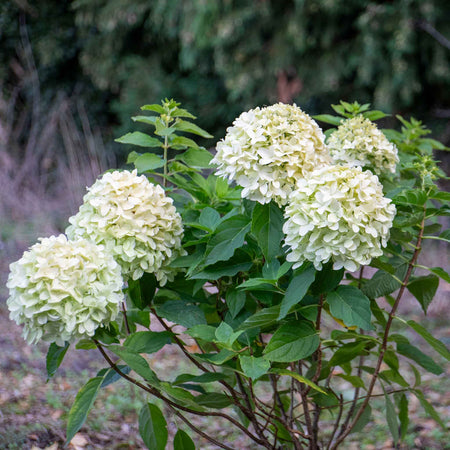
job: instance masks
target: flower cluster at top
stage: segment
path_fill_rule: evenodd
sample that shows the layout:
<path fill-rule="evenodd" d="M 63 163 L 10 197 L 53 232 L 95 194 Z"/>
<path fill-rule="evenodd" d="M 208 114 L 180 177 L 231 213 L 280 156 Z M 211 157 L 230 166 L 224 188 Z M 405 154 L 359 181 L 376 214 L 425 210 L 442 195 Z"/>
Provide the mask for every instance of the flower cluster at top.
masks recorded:
<path fill-rule="evenodd" d="M 181 242 L 183 231 L 181 219 L 170 198 L 166 197 L 163 189 L 150 183 L 145 176 L 137 176 L 137 172 L 117 171 L 103 175 L 88 191 L 78 213 L 70 219 L 71 224 L 66 231 L 69 241 L 65 235 L 43 239 L 28 250 L 19 261 L 11 264 L 7 286 L 11 293 L 7 301 L 11 319 L 24 326 L 24 337 L 31 344 L 41 339 L 61 345 L 80 338 L 93 336 L 97 327 L 104 327 L 114 320 L 124 299 L 122 289 L 126 278 L 138 279 L 145 272 L 154 273 L 161 285 L 174 276 L 172 270 L 167 267 L 171 260 L 182 253 Z"/>
<path fill-rule="evenodd" d="M 181 240 L 183 233 L 182 221 L 174 206 L 171 198 L 167 197 L 160 186 L 151 184 L 144 175 L 138 177 L 136 171 L 116 171 L 105 175 L 94 183 L 83 198 L 84 202 L 76 215 L 68 219 L 71 224 L 65 231 L 70 238 L 84 237 L 105 246 L 122 268 L 122 273 L 125 278 L 139 279 L 146 272 L 154 273 L 161 285 L 165 284 L 167 280 L 173 277 L 172 271 L 167 268 L 168 263 L 181 253 Z"/>
<path fill-rule="evenodd" d="M 378 178 L 369 171 L 363 171 L 362 167 L 372 169 L 376 174 L 385 171 L 395 172 L 395 166 L 398 161 L 397 149 L 372 122 L 362 116 L 357 116 L 342 123 L 330 137 L 326 147 L 323 133 L 315 121 L 297 107 L 280 103 L 266 108 L 257 108 L 241 114 L 228 129 L 225 138 L 217 144 L 217 156 L 210 162 L 218 166 L 216 174 L 234 181 L 243 188 L 241 196 L 264 204 L 273 200 L 281 206 L 286 205 L 285 242 L 290 249 L 287 260 L 295 262 L 294 268 L 306 261 L 312 261 L 317 269 L 321 269 L 323 264 L 331 260 L 335 269 L 344 268 L 353 272 L 361 265 L 369 264 L 371 259 L 382 254 L 381 248 L 386 246 L 396 208 L 385 198 Z"/>
<path fill-rule="evenodd" d="M 385 247 L 396 210 L 390 199 L 383 196 L 382 187 L 377 177 L 368 171 L 364 171 L 359 167 L 350 167 L 335 165 L 315 170 L 306 178 L 298 180 L 296 189 L 293 193 L 285 212 L 286 220 L 283 230 L 286 235 L 286 244 L 291 249 L 286 260 L 295 262 L 294 268 L 310 260 L 318 271 L 322 268 L 322 264 L 333 260 L 333 269 L 337 270 L 343 267 L 350 271 L 356 271 L 360 265 L 368 265 L 371 259 L 382 255 L 381 247 Z"/>
<path fill-rule="evenodd" d="M 11 271 L 7 283 L 10 293 L 7 303 L 11 318 L 24 326 L 23 335 L 30 344 L 37 342 L 41 339 L 61 346 L 66 342 L 85 337 L 93 336 L 97 327 L 107 325 L 117 317 L 119 306 L 123 299 L 121 271 L 111 254 L 105 250 L 104 246 L 98 246 L 86 240 L 68 241 L 64 235 L 42 239 L 23 254 L 22 258 L 10 266 Z"/>
<path fill-rule="evenodd" d="M 360 115 L 344 120 L 341 124 L 329 137 L 327 141 L 328 147 L 332 156 L 336 163 L 342 163 L 354 166 L 360 166 L 368 169 L 377 174 L 388 172 L 394 173 L 398 162 L 398 151 L 395 145 L 390 142 L 374 123 Z"/>
<path fill-rule="evenodd" d="M 296 106 L 279 103 L 268 107 L 257 108 L 241 114 L 227 130 L 226 137 L 217 144 L 217 152 L 211 163 L 218 166 L 217 175 L 225 177 L 243 187 L 242 196 L 265 204 L 273 200 L 280 205 L 286 204 L 295 184 L 296 180 L 315 168 L 330 163 L 331 159 L 324 143 L 325 138 L 322 131 L 313 119 Z"/>

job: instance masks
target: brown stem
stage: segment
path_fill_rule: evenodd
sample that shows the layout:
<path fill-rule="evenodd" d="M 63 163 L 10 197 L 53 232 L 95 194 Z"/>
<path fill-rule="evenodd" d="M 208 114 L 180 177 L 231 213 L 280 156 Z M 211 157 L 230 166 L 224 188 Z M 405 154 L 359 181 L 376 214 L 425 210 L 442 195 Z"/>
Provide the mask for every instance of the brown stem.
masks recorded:
<path fill-rule="evenodd" d="M 311 419 L 308 402 L 307 396 L 304 389 L 302 384 L 298 382 L 298 387 L 302 402 L 303 409 L 305 418 L 306 426 L 308 433 L 307 433 L 310 437 L 309 449 L 314 450 L 318 447 L 317 446 L 316 441 L 313 432 Z M 301 376 L 303 375 L 301 362 L 299 360 L 298 365 L 298 371 Z"/>
<path fill-rule="evenodd" d="M 174 414 L 175 414 L 194 431 L 205 439 L 217 446 L 224 449 L 229 450 L 233 450 L 233 448 L 226 445 L 209 436 L 194 425 L 184 416 L 181 414 L 182 413 L 170 405 L 168 405 L 168 406 Z"/>
<path fill-rule="evenodd" d="M 363 413 L 369 402 L 379 374 L 384 356 L 387 348 L 389 333 L 397 308 L 405 290 L 421 249 L 422 236 L 423 236 L 426 211 L 426 207 L 424 206 L 423 218 L 420 227 L 420 229 L 414 253 L 410 262 L 409 263 L 407 271 L 393 306 L 389 314 L 389 316 L 384 333 L 379 355 L 373 375 L 365 399 L 349 426 L 341 432 L 337 440 L 331 448 L 331 450 L 336 450 L 351 431 Z"/>
<path fill-rule="evenodd" d="M 336 420 L 335 423 L 332 433 L 330 437 L 328 447 L 327 445 L 327 450 L 329 450 L 332 442 L 339 426 L 340 421 L 342 416 L 344 405 L 343 399 L 343 395 L 341 394 L 340 393 L 340 397 L 339 410 L 338 415 Z"/>
<path fill-rule="evenodd" d="M 234 425 L 251 438 L 255 442 L 266 447 L 265 442 L 261 441 L 257 436 L 255 436 L 241 424 L 231 417 L 224 413 L 214 412 L 207 412 L 197 411 L 177 404 L 163 395 L 156 389 L 148 385 L 145 385 L 121 371 L 117 366 L 109 357 L 98 340 L 94 340 L 94 342 L 101 353 L 110 366 L 112 368 L 123 378 L 147 392 L 162 400 L 169 405 L 178 409 L 195 415 L 211 417 L 221 417 L 227 420 Z"/>

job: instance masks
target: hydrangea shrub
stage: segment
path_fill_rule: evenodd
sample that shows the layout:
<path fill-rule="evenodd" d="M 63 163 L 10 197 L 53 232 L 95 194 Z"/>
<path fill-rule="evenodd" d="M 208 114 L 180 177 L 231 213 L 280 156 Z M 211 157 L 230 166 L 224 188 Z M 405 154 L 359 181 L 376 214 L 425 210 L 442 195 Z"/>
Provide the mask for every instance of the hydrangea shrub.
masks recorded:
<path fill-rule="evenodd" d="M 127 160 L 135 169 L 107 173 L 90 188 L 78 213 L 71 219 L 66 236 L 44 238 L 12 265 L 9 280 L 11 318 L 24 326 L 24 336 L 31 344 L 41 339 L 51 342 L 47 357 L 48 377 L 53 375 L 69 345 L 99 352 L 107 366 L 80 389 L 68 417 L 67 442 L 79 431 L 100 389 L 121 377 L 141 388 L 149 400 L 139 413 L 139 431 L 146 446 L 152 450 L 196 448 L 191 436 L 198 435 L 217 448 L 234 449 L 234 443 L 211 434 L 192 423 L 193 415 L 219 417 L 261 449 L 338 449 L 351 433 L 370 423 L 372 399 L 381 397 L 393 447 L 399 447 L 408 432 L 408 404 L 414 396 L 428 415 L 445 429 L 445 424 L 420 387 L 420 371 L 443 374 L 442 362 L 450 359 L 450 351 L 418 321 L 399 317 L 398 307 L 407 291 L 418 300 L 417 307 L 426 313 L 440 282 L 450 282 L 449 274 L 441 267 L 419 267 L 428 273 L 416 273 L 419 252 L 432 240 L 448 242 L 448 230 L 443 231 L 439 217 L 449 215 L 448 193 L 441 191 L 435 181 L 443 176 L 433 157 L 433 149 L 446 149 L 438 142 L 425 136 L 429 133 L 419 121 L 400 118 L 401 129 L 380 131 L 372 122 L 386 115 L 359 103 L 332 105 L 338 116 L 326 114 L 311 118 L 295 106 L 278 104 L 242 113 L 217 146 L 215 157 L 193 138 L 212 138 L 192 121 L 196 118 L 171 99 L 147 106 L 133 120 L 149 126 L 152 133 L 130 132 L 117 141 L 136 147 Z M 166 345 L 178 346 L 190 367 L 178 376 L 153 370 L 148 359 Z M 405 331 L 419 335 L 430 348 L 426 355 L 409 340 Z M 169 444 L 166 416 L 170 414 L 179 428 Z M 327 130 L 328 141 L 315 119 L 333 127 Z M 163 331 L 150 330 L 150 321 L 157 322 Z M 165 405 L 163 412 L 153 399 Z"/>

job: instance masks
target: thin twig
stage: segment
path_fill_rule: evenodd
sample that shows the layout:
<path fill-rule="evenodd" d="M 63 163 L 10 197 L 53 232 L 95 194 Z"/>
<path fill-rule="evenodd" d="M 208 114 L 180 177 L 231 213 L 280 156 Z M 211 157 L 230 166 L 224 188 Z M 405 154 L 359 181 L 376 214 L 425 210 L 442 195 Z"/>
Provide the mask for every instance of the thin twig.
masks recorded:
<path fill-rule="evenodd" d="M 132 334 L 131 333 L 129 324 L 128 320 L 127 315 L 126 305 L 125 302 L 122 302 L 122 312 L 124 319 L 125 327 L 128 335 Z"/>
<path fill-rule="evenodd" d="M 327 448 L 327 450 L 329 450 L 335 435 L 339 426 L 343 411 L 344 407 L 343 396 L 344 395 L 340 394 L 339 410 L 337 418 L 331 435 L 329 441 Z"/>

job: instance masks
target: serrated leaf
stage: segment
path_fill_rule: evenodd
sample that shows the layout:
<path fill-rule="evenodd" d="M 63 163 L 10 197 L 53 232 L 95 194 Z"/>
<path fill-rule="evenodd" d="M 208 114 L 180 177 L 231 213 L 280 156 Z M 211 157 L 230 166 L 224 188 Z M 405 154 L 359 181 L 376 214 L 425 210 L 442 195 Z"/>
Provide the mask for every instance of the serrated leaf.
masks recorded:
<path fill-rule="evenodd" d="M 266 358 L 259 357 L 240 355 L 239 358 L 242 370 L 246 376 L 250 378 L 254 381 L 263 375 L 267 373 L 270 368 L 270 363 Z"/>
<path fill-rule="evenodd" d="M 428 371 L 436 375 L 440 375 L 444 372 L 443 368 L 434 362 L 434 360 L 425 354 L 416 347 L 410 344 L 398 342 L 397 345 L 397 349 L 398 353 L 414 361 L 422 367 Z"/>
<path fill-rule="evenodd" d="M 174 437 L 173 446 L 174 444 L 174 450 L 195 450 L 195 445 L 194 443 L 187 433 L 182 430 L 178 430 Z"/>
<path fill-rule="evenodd" d="M 378 110 L 371 110 L 373 111 L 369 111 L 365 112 L 362 114 L 365 118 L 370 120 L 371 121 L 375 121 L 388 116 L 390 115 Z"/>
<path fill-rule="evenodd" d="M 227 291 L 226 296 L 226 303 L 229 309 L 230 314 L 233 319 L 237 316 L 244 306 L 246 301 L 246 296 L 245 292 L 234 289 Z"/>
<path fill-rule="evenodd" d="M 170 141 L 170 146 L 173 148 L 191 148 L 198 149 L 199 147 L 197 143 L 193 140 L 189 138 L 182 136 L 174 136 Z"/>
<path fill-rule="evenodd" d="M 232 327 L 225 322 L 222 322 L 216 329 L 215 336 L 218 342 L 231 346 L 238 337 L 242 334 L 243 330 L 241 330 L 234 332 Z"/>
<path fill-rule="evenodd" d="M 217 409 L 221 409 L 226 407 L 233 403 L 232 399 L 226 395 L 221 393 L 205 393 L 207 394 L 202 394 L 195 397 L 195 401 L 200 405 L 209 408 Z"/>
<path fill-rule="evenodd" d="M 145 116 L 139 115 L 141 116 L 134 116 L 130 118 L 135 122 L 138 122 L 147 124 L 155 126 L 155 122 L 157 118 L 156 116 Z"/>
<path fill-rule="evenodd" d="M 150 368 L 147 361 L 141 356 L 136 352 L 128 348 L 115 345 L 112 345 L 107 348 L 121 358 L 131 369 L 150 383 L 157 386 L 159 382 L 154 372 Z"/>
<path fill-rule="evenodd" d="M 317 115 L 313 116 L 313 119 L 329 124 L 337 126 L 339 126 L 343 119 L 340 117 L 335 116 L 328 114 L 320 114 L 322 115 Z"/>
<path fill-rule="evenodd" d="M 151 304 L 155 293 L 156 292 L 157 282 L 155 275 L 148 273 L 144 273 L 140 280 L 128 280 L 128 287 L 127 291 L 128 295 L 134 306 L 135 306 L 141 311 Z"/>
<path fill-rule="evenodd" d="M 264 350 L 264 357 L 271 361 L 280 362 L 291 362 L 303 359 L 311 355 L 318 348 L 320 340 L 315 329 L 307 322 L 302 321 L 297 321 L 293 322 L 289 322 L 281 326 L 274 334 Z"/>
<path fill-rule="evenodd" d="M 396 268 L 394 274 L 396 278 L 386 271 L 382 270 L 377 271 L 372 277 L 372 278 L 365 282 L 362 288 L 363 293 L 370 298 L 374 299 L 385 296 L 391 293 L 400 288 L 401 284 L 397 279 L 403 279 L 406 273 L 407 268 L 407 264 L 403 264 Z"/>
<path fill-rule="evenodd" d="M 222 277 L 228 276 L 232 277 L 240 272 L 244 272 L 250 269 L 253 264 L 251 261 L 245 261 L 240 257 L 236 256 L 227 261 L 221 261 L 205 268 L 199 272 L 195 273 L 188 278 L 195 279 L 216 280 Z"/>
<path fill-rule="evenodd" d="M 205 168 L 209 167 L 209 164 L 212 158 L 212 154 L 203 148 L 198 147 L 196 148 L 190 148 L 181 154 L 177 155 L 174 160 L 179 160 L 185 163 L 187 166 L 195 168 Z"/>
<path fill-rule="evenodd" d="M 450 360 L 450 352 L 444 344 L 429 333 L 424 327 L 412 320 L 407 320 L 407 324 L 419 334 L 431 347 L 441 355 L 448 360 Z"/>
<path fill-rule="evenodd" d="M 402 440 L 406 437 L 407 432 L 409 424 L 408 400 L 404 393 L 400 394 L 400 399 L 398 403 L 399 414 L 398 415 L 400 423 L 400 436 Z"/>
<path fill-rule="evenodd" d="M 139 331 L 127 337 L 123 344 L 126 347 L 132 350 L 137 353 L 145 353 L 149 354 L 154 353 L 158 351 L 166 345 L 171 343 L 171 333 L 167 331 L 158 332 L 150 331 Z"/>
<path fill-rule="evenodd" d="M 297 274 L 291 281 L 288 287 L 281 303 L 280 309 L 280 313 L 278 317 L 278 321 L 279 320 L 283 319 L 288 313 L 291 307 L 301 302 L 313 281 L 314 281 L 316 272 L 314 266 L 308 264 L 301 273 Z"/>
<path fill-rule="evenodd" d="M 214 209 L 210 207 L 206 207 L 201 212 L 198 220 L 200 224 L 206 226 L 209 230 L 214 231 L 221 221 L 221 218 L 219 213 Z"/>
<path fill-rule="evenodd" d="M 138 172 L 139 173 L 143 173 L 149 171 L 153 171 L 156 169 L 163 167 L 165 163 L 163 159 L 159 156 L 155 154 L 151 153 L 144 153 L 136 158 L 134 161 L 134 164 Z"/>
<path fill-rule="evenodd" d="M 202 339 L 211 342 L 215 339 L 215 332 L 216 328 L 212 326 L 204 324 L 199 324 L 201 325 L 196 325 L 187 330 L 186 333 L 187 334 L 196 339 Z"/>
<path fill-rule="evenodd" d="M 270 260 L 278 255 L 284 235 L 282 228 L 283 228 L 284 220 L 282 211 L 276 204 L 274 201 L 267 204 L 256 203 L 253 210 L 252 217 L 252 231 L 256 238 L 266 260 Z"/>
<path fill-rule="evenodd" d="M 177 377 L 173 383 L 174 384 L 180 384 L 188 382 L 195 383 L 210 383 L 225 379 L 225 375 L 221 373 L 215 372 L 208 372 L 200 375 L 182 374 Z"/>
<path fill-rule="evenodd" d="M 426 315 L 428 307 L 433 299 L 439 285 L 439 278 L 434 275 L 429 275 L 415 278 L 407 284 L 407 288 L 412 295 L 417 299 L 423 310 Z"/>
<path fill-rule="evenodd" d="M 213 138 L 213 136 L 206 131 L 201 128 L 193 123 L 186 121 L 182 120 L 178 120 L 174 125 L 174 129 L 175 128 L 179 131 L 195 134 L 204 138 Z"/>
<path fill-rule="evenodd" d="M 103 377 L 103 382 L 102 382 L 100 387 L 103 388 L 117 381 L 123 377 L 117 372 L 117 371 L 112 368 L 106 368 L 108 369 L 103 369 L 98 372 L 96 376 L 99 377 L 99 376 Z M 125 365 L 117 365 L 116 367 L 124 374 L 128 374 L 131 370 L 129 366 Z"/>
<path fill-rule="evenodd" d="M 145 444 L 149 450 L 164 450 L 166 446 L 168 438 L 167 423 L 160 409 L 155 405 L 149 403 L 144 405 L 140 412 L 139 419 L 139 432 Z"/>
<path fill-rule="evenodd" d="M 398 426 L 397 417 L 394 405 L 389 397 L 385 391 L 386 413 L 386 420 L 394 442 L 394 446 L 396 446 L 399 439 L 399 433 Z"/>
<path fill-rule="evenodd" d="M 327 301 L 330 307 L 330 311 L 333 316 L 342 320 L 347 327 L 356 326 L 366 330 L 371 330 L 371 315 L 370 300 L 357 288 L 353 286 L 343 285 L 338 287 L 335 291 L 330 292 L 327 297 Z"/>
<path fill-rule="evenodd" d="M 262 309 L 251 316 L 244 321 L 239 327 L 239 329 L 244 330 L 248 330 L 254 328 L 263 328 L 268 327 L 276 323 L 278 318 L 280 309 L 280 305 L 276 305 L 271 307 Z"/>
<path fill-rule="evenodd" d="M 429 416 L 439 424 L 444 431 L 448 430 L 446 426 L 443 422 L 438 413 L 432 405 L 432 404 L 427 401 L 422 391 L 416 389 L 412 391 L 417 398 L 418 398 L 420 402 L 422 407 Z"/>
<path fill-rule="evenodd" d="M 205 262 L 205 265 L 210 265 L 220 261 L 226 261 L 232 257 L 236 249 L 241 247 L 243 245 L 246 235 L 250 229 L 251 225 L 249 219 L 242 215 L 235 215 L 226 220 L 223 220 L 217 228 L 216 233 L 209 242 L 206 250 L 207 254 Z"/>
<path fill-rule="evenodd" d="M 76 396 L 75 400 L 69 412 L 67 425 L 66 440 L 66 444 L 68 444 L 79 430 L 85 421 L 88 414 L 93 405 L 101 385 L 103 381 L 103 377 L 94 377 L 87 382 L 79 391 Z"/>
<path fill-rule="evenodd" d="M 448 283 L 450 283 L 450 275 L 443 269 L 439 267 L 435 267 L 427 269 L 430 271 L 441 278 Z"/>
<path fill-rule="evenodd" d="M 58 368 L 62 362 L 70 344 L 67 341 L 63 347 L 58 346 L 54 343 L 51 343 L 48 350 L 46 358 L 47 382 L 55 374 Z"/>
<path fill-rule="evenodd" d="M 165 112 L 165 110 L 161 105 L 157 104 L 147 104 L 149 105 L 144 105 L 139 109 L 143 110 L 147 110 L 155 112 L 159 114 L 164 114 Z"/>
<path fill-rule="evenodd" d="M 289 370 L 277 368 L 271 369 L 271 373 L 275 373 L 279 375 L 289 376 L 295 379 L 301 383 L 309 386 L 315 390 L 323 394 L 328 395 L 327 393 L 316 384 L 310 380 L 305 377 L 300 375 L 295 372 Z"/>
<path fill-rule="evenodd" d="M 158 139 L 141 132 L 132 132 L 126 134 L 114 141 L 125 144 L 137 145 L 137 146 L 154 148 L 157 147 L 162 147 L 162 142 Z"/>
<path fill-rule="evenodd" d="M 206 324 L 206 320 L 204 312 L 197 306 L 192 304 L 189 304 L 179 300 L 171 300 L 156 306 L 157 314 L 172 322 L 174 322 L 187 328 L 191 328 L 195 325 L 202 324 Z"/>

